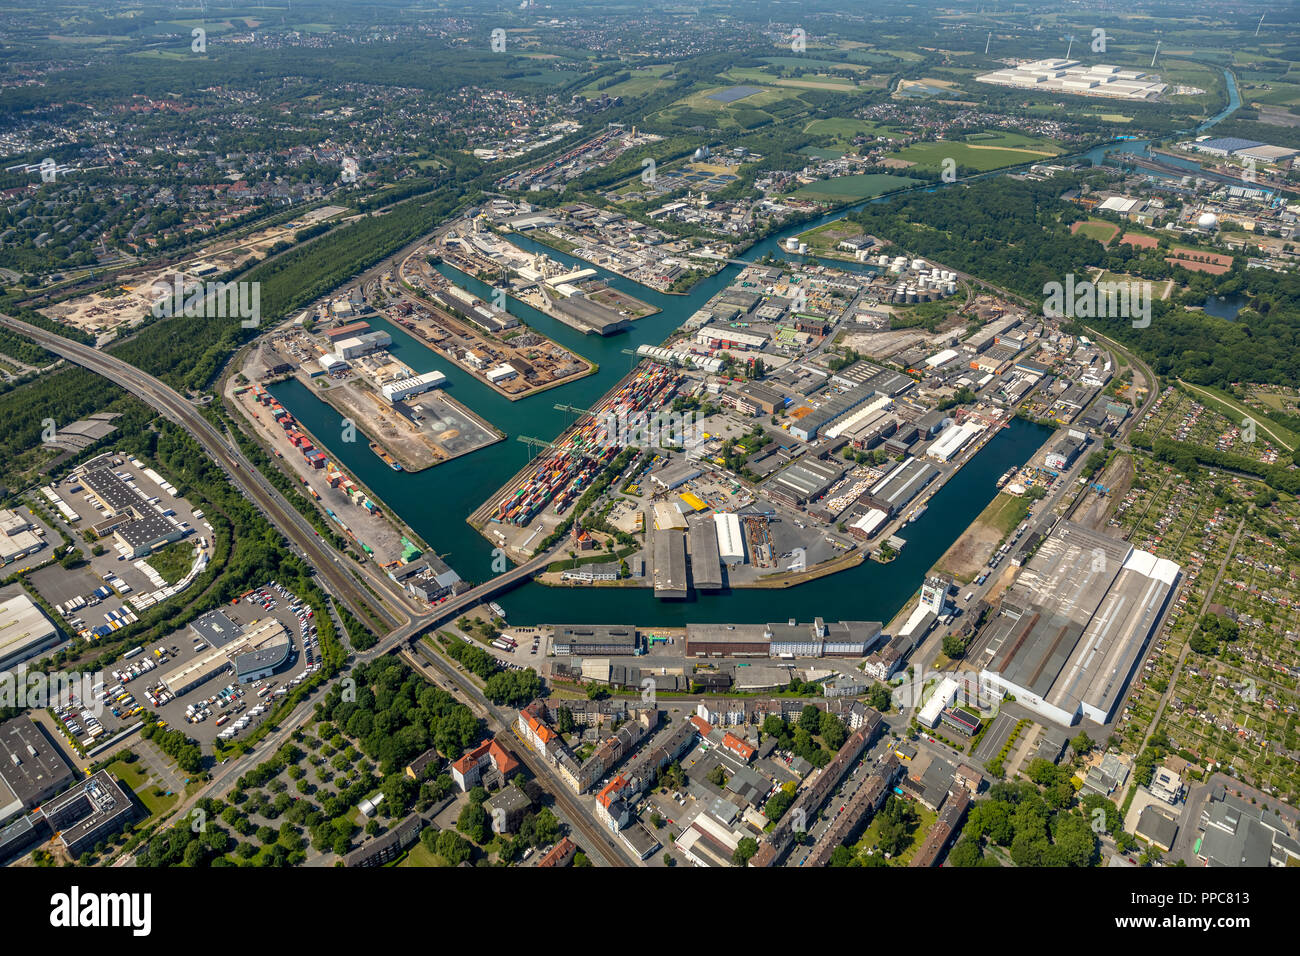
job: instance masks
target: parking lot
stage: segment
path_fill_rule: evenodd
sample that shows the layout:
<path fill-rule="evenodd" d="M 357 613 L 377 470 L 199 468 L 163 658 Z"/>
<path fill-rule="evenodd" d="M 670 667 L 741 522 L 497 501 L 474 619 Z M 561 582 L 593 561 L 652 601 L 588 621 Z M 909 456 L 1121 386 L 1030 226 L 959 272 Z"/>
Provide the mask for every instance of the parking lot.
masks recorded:
<path fill-rule="evenodd" d="M 212 651 L 191 627 L 174 632 L 158 644 L 129 651 L 129 656 L 104 674 L 104 687 L 100 701 L 82 702 L 59 714 L 70 734 L 88 747 L 113 738 L 118 732 L 151 715 L 182 731 L 203 745 L 210 745 L 219 735 L 229 740 L 256 727 L 275 703 L 319 665 L 315 624 L 310 607 L 293 610 L 298 599 L 280 587 L 271 584 L 219 610 L 241 629 L 272 618 L 285 626 L 291 642 L 290 655 L 277 672 L 267 678 L 242 685 L 235 680 L 232 663 L 228 661 L 207 681 L 176 697 L 160 685 L 162 676 Z M 100 729 L 89 723 L 81 714 L 81 709 L 93 710 Z"/>
<path fill-rule="evenodd" d="M 86 563 L 69 571 L 56 564 L 31 574 L 28 579 L 46 601 L 63 616 L 70 630 L 89 636 L 98 633 L 101 637 L 136 620 L 137 612 L 169 598 L 201 570 L 202 562 L 213 553 L 212 529 L 201 512 L 162 486 L 167 481 L 145 462 L 123 456 L 105 456 L 91 464 L 109 467 L 185 530 L 185 537 L 169 546 L 185 552 L 188 562 L 187 576 L 171 585 L 143 558 L 130 557 L 111 535 L 95 540 L 91 528 L 107 516 L 96 507 L 82 481 L 74 476 L 52 483 L 49 488 L 78 519 L 72 522 L 54 508 L 55 520 L 81 552 Z M 58 534 L 50 533 L 51 544 L 58 544 Z"/>

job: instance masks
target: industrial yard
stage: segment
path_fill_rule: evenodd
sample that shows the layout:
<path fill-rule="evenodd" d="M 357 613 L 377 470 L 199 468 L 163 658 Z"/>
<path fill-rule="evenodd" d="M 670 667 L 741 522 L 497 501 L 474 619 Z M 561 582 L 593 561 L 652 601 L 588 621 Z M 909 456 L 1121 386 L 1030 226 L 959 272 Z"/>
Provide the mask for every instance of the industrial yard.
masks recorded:
<path fill-rule="evenodd" d="M 383 301 L 376 309 L 388 319 L 411 332 L 432 349 L 513 401 L 591 374 L 593 364 L 523 324 L 505 309 L 505 298 L 490 304 L 449 282 L 433 265 L 439 254 L 426 246 L 403 260 L 398 269 L 399 281 L 386 274 L 381 281 Z"/>

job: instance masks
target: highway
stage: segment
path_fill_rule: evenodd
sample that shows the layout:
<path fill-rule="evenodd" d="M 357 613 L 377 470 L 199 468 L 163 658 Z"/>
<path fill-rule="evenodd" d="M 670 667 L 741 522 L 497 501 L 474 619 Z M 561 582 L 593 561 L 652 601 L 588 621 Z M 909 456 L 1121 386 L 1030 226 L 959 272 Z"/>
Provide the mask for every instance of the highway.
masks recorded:
<path fill-rule="evenodd" d="M 128 363 L 1 313 L 0 324 L 35 340 L 47 350 L 119 384 L 183 428 L 226 471 L 232 481 L 302 553 L 328 583 L 334 596 L 344 601 L 361 620 L 368 616 L 359 609 L 367 603 L 365 589 L 345 571 L 338 556 L 229 441 L 178 392 Z M 475 587 L 424 614 L 413 615 L 404 611 L 399 598 L 392 601 L 399 611 L 395 615 L 386 605 L 369 603 L 394 629 L 358 660 L 370 661 L 412 641 L 425 650 L 429 664 L 438 668 L 501 729 L 512 728 L 512 722 L 493 706 L 467 677 L 417 640 L 421 635 L 475 605 L 526 580 L 553 561 L 558 547 Z M 516 749 L 537 780 L 545 780 L 571 827 L 581 836 L 585 847 L 611 866 L 632 865 L 624 850 L 595 823 L 590 813 L 569 792 L 546 763 L 522 745 Z M 246 759 L 231 761 L 214 772 L 213 779 L 181 807 L 186 813 L 200 797 L 214 795 L 230 784 L 257 757 L 251 753 Z M 271 753 L 314 714 L 313 708 L 305 701 L 259 747 L 258 754 Z M 388 581 L 375 581 L 391 592 Z"/>
<path fill-rule="evenodd" d="M 392 628 L 411 620 L 398 599 L 391 600 L 396 613 L 384 601 L 381 592 L 392 589 L 387 580 L 374 575 L 371 583 L 381 585 L 372 596 L 345 570 L 330 547 L 322 541 L 305 517 L 292 507 L 246 459 L 236 445 L 226 439 L 187 399 L 158 379 L 117 358 L 1 313 L 0 325 L 32 339 L 51 352 L 115 382 L 182 427 L 224 469 L 234 484 L 251 500 L 283 535 L 302 553 L 328 583 L 333 594 L 347 605 L 355 616 L 364 621 L 370 616 L 361 609 L 370 606 Z"/>

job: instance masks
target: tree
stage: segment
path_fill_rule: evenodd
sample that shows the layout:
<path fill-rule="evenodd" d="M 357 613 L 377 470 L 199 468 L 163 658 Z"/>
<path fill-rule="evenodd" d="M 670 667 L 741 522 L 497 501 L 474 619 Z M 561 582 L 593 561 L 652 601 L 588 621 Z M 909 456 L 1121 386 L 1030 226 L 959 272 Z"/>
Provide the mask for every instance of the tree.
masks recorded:
<path fill-rule="evenodd" d="M 470 859 L 473 853 L 473 846 L 451 830 L 442 830 L 436 838 L 436 851 L 445 861 L 454 866 Z"/>
<path fill-rule="evenodd" d="M 481 844 L 487 839 L 489 831 L 487 814 L 481 803 L 471 800 L 465 804 L 460 813 L 457 820 L 456 828 L 466 835 L 477 844 Z"/>
<path fill-rule="evenodd" d="M 843 721 L 838 717 L 828 712 L 822 712 L 819 721 L 819 727 L 820 735 L 826 747 L 833 751 L 837 751 L 842 747 L 848 736 L 848 731 Z"/>
<path fill-rule="evenodd" d="M 757 842 L 751 837 L 743 837 L 737 845 L 732 857 L 732 864 L 738 867 L 742 867 L 746 866 L 751 857 L 757 852 L 758 848 Z"/>
<path fill-rule="evenodd" d="M 805 731 L 810 735 L 814 735 L 819 731 L 822 711 L 814 705 L 805 705 L 802 710 L 798 722 L 798 728 Z"/>
<path fill-rule="evenodd" d="M 706 776 L 707 781 L 719 787 L 724 787 L 727 781 L 727 777 L 724 769 L 721 764 L 715 764 L 709 771 Z"/>
<path fill-rule="evenodd" d="M 943 638 L 942 645 L 943 654 L 952 659 L 959 659 L 963 657 L 966 649 L 966 642 L 959 634 L 948 634 Z"/>
<path fill-rule="evenodd" d="M 1091 751 L 1095 745 L 1093 741 L 1086 732 L 1080 731 L 1071 741 L 1071 747 L 1076 754 L 1082 755 Z"/>

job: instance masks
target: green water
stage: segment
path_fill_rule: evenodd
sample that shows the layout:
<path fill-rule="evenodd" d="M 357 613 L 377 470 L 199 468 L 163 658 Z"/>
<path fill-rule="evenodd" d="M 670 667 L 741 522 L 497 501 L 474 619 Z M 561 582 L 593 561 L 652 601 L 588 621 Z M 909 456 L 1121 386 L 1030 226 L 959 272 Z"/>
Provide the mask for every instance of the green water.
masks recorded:
<path fill-rule="evenodd" d="M 558 403 L 589 408 L 631 368 L 635 358 L 623 353 L 642 344 L 658 344 L 732 279 L 739 267 L 729 266 L 716 276 L 697 284 L 688 296 L 663 295 L 597 269 L 614 286 L 663 310 L 636 322 L 630 332 L 606 338 L 583 334 L 522 303 L 511 300 L 508 309 L 533 328 L 599 365 L 597 374 L 513 403 L 422 344 L 400 327 L 375 316 L 367 321 L 393 335 L 392 353 L 419 373 L 436 369 L 448 376 L 448 393 L 508 434 L 507 440 L 420 473 L 393 472 L 368 449 L 366 442 L 343 443 L 341 416 L 294 379 L 272 387 L 271 392 L 324 443 L 334 457 L 392 507 L 467 580 L 482 581 L 493 575 L 492 545 L 464 520 L 529 460 L 533 451 L 515 439 L 520 434 L 551 441 L 572 421 L 572 414 L 552 407 Z M 740 590 L 680 603 L 656 602 L 650 589 L 559 589 L 528 583 L 498 598 L 515 623 L 555 623 L 628 622 L 640 625 L 679 626 L 691 621 L 765 622 L 789 617 L 888 621 L 917 589 L 925 572 L 994 496 L 996 478 L 1011 466 L 1023 464 L 1050 434 L 1049 430 L 1016 420 L 992 439 L 930 502 L 926 515 L 900 532 L 909 542 L 895 562 L 884 566 L 869 561 L 856 568 L 787 590 Z M 841 216 L 842 212 L 788 230 L 754 246 L 743 258 L 751 261 L 771 252 L 781 255 L 780 240 Z M 438 270 L 461 286 L 487 298 L 492 288 L 444 264 Z M 513 237 L 521 248 L 540 251 L 576 267 L 588 264 L 523 237 Z"/>

